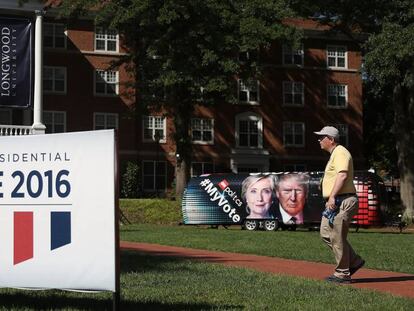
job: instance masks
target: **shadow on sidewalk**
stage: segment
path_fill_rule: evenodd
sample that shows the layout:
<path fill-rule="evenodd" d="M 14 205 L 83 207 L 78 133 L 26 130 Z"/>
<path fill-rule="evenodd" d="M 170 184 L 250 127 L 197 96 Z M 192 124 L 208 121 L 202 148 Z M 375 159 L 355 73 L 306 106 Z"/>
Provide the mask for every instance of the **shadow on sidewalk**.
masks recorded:
<path fill-rule="evenodd" d="M 401 276 L 397 277 L 393 277 L 373 278 L 365 278 L 353 279 L 352 282 L 353 284 L 358 283 L 371 283 L 390 282 L 397 282 L 412 281 L 414 280 L 414 276 Z"/>

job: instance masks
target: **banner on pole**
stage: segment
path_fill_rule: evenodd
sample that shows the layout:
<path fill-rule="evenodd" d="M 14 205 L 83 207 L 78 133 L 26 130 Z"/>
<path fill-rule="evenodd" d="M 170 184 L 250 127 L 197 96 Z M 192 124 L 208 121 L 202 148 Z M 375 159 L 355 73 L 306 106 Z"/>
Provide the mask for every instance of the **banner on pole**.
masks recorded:
<path fill-rule="evenodd" d="M 31 106 L 32 102 L 32 81 L 33 77 L 32 70 L 32 21 L 26 18 L 22 18 L 0 17 L 0 51 L 1 55 L 0 76 L 0 107 L 14 107 L 25 108 Z"/>
<path fill-rule="evenodd" d="M 37 288 L 52 288 L 82 290 L 101 290 L 116 291 L 115 249 L 115 162 L 116 156 L 115 135 L 113 130 L 29 136 L 0 137 L 0 287 Z"/>

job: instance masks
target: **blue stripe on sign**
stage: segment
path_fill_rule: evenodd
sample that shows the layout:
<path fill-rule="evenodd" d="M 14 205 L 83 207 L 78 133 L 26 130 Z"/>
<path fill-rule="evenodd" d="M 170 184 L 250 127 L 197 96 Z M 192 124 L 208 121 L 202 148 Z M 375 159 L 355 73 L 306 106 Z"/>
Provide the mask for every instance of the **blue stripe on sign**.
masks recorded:
<path fill-rule="evenodd" d="M 58 248 L 71 243 L 71 212 L 51 212 L 51 250 Z"/>

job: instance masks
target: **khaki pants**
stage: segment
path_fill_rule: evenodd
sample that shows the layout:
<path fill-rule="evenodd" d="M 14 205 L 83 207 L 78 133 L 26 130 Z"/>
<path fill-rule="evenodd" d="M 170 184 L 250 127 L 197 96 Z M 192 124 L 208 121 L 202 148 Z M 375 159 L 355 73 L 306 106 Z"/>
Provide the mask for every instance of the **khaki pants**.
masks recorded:
<path fill-rule="evenodd" d="M 358 200 L 356 196 L 352 196 L 343 200 L 339 208 L 339 211 L 334 220 L 333 225 L 330 225 L 328 219 L 324 217 L 322 217 L 320 232 L 321 237 L 326 244 L 330 247 L 334 254 L 336 262 L 336 266 L 334 275 L 340 278 L 350 278 L 350 274 L 349 267 L 355 267 L 363 261 L 360 256 L 356 254 L 352 247 L 347 240 L 347 237 L 351 220 L 358 210 Z"/>

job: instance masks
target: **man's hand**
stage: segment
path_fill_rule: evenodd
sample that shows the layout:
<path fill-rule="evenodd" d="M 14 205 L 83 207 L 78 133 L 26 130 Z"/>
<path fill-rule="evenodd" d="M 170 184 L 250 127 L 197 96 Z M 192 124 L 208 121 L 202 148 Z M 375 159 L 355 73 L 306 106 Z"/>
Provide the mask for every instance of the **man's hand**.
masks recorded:
<path fill-rule="evenodd" d="M 348 172 L 346 171 L 340 171 L 337 175 L 331 194 L 327 202 L 326 203 L 325 207 L 330 209 L 332 210 L 336 208 L 335 203 L 335 197 L 339 191 L 343 186 L 348 175 Z"/>
<path fill-rule="evenodd" d="M 330 196 L 328 200 L 325 205 L 326 208 L 333 210 L 336 208 L 335 202 L 335 198 L 331 196 Z"/>

